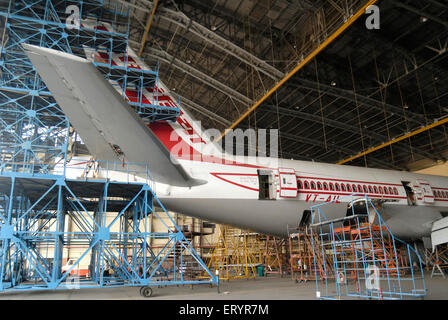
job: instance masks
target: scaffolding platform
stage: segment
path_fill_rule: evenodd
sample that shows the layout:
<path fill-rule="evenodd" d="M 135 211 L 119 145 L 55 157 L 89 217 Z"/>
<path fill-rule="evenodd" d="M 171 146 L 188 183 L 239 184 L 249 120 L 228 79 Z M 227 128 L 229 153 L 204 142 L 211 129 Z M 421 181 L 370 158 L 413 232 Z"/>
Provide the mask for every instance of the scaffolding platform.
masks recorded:
<path fill-rule="evenodd" d="M 263 259 L 263 252 L 259 240 L 253 236 L 257 234 L 243 230 L 220 224 L 219 237 L 206 266 L 219 275 L 220 280 L 245 279 L 253 279 L 257 277 L 257 267 L 262 267 L 264 262 Z"/>
<path fill-rule="evenodd" d="M 125 286 L 136 286 L 145 287 L 159 285 L 208 284 L 218 284 L 218 278 L 211 273 L 157 197 L 150 185 L 145 182 L 145 171 L 139 174 L 143 182 L 132 182 L 135 172 L 130 173 L 125 167 L 119 176 L 121 180 L 124 174 L 133 176 L 123 182 L 99 176 L 85 178 L 81 180 L 68 178 L 64 175 L 34 174 L 3 171 L 0 175 L 0 291 L 70 289 Z M 151 232 L 150 220 L 159 219 L 165 227 L 165 232 Z M 192 265 L 207 276 L 200 279 L 190 278 Z M 164 239 L 164 247 L 155 249 L 151 245 L 151 238 Z M 150 294 L 150 288 L 142 289 L 143 295 Z M 172 222 L 169 227 L 166 221 Z"/>
<path fill-rule="evenodd" d="M 329 271 L 332 269 L 332 265 L 328 255 L 324 255 L 319 251 L 313 252 L 313 241 L 318 247 L 319 241 L 317 236 L 311 232 L 310 228 L 306 227 L 301 227 L 288 230 L 289 235 L 290 269 L 291 278 L 297 283 L 311 281 L 316 279 L 323 280 L 324 276 L 329 278 L 333 273 Z M 327 270 L 326 275 L 324 270 Z"/>
<path fill-rule="evenodd" d="M 377 207 L 381 204 L 373 202 L 367 195 L 357 195 L 345 196 L 337 201 L 345 201 L 351 203 L 362 202 L 362 210 L 354 211 L 354 205 L 348 212 L 346 217 L 330 220 L 325 215 L 326 207 L 332 205 L 336 200 L 311 207 L 312 217 L 312 222 L 310 226 L 312 234 L 311 238 L 314 261 L 316 288 L 316 296 L 321 299 L 359 298 L 384 300 L 422 298 L 426 295 L 426 289 L 421 259 L 417 251 L 408 244 L 397 238 L 391 232 L 379 213 Z M 322 264 L 323 274 L 317 270 L 317 266 L 324 256 L 327 263 Z"/>

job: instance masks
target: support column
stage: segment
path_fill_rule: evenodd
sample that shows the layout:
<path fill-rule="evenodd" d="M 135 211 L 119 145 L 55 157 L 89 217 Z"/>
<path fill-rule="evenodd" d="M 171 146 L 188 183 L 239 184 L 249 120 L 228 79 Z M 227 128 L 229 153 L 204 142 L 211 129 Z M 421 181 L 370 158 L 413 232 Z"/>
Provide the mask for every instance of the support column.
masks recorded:
<path fill-rule="evenodd" d="M 61 277 L 62 262 L 64 243 L 64 234 L 65 218 L 66 214 L 65 209 L 65 197 L 63 187 L 65 185 L 65 181 L 61 180 L 58 183 L 58 198 L 56 224 L 55 243 L 53 260 L 52 275 L 52 285 L 56 287 L 58 279 Z"/>

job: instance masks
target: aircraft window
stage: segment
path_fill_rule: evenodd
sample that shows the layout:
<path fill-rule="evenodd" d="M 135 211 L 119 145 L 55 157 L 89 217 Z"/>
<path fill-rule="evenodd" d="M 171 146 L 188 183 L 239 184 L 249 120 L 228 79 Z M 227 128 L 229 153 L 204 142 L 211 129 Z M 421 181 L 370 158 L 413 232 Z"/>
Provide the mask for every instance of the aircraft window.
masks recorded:
<path fill-rule="evenodd" d="M 305 189 L 309 189 L 309 182 L 307 181 L 304 182 L 304 187 Z"/>
<path fill-rule="evenodd" d="M 373 193 L 373 191 L 372 186 L 369 186 L 368 189 L 369 189 L 369 193 Z"/>
<path fill-rule="evenodd" d="M 352 189 L 350 184 L 347 184 L 347 190 L 348 192 L 352 192 Z"/>
<path fill-rule="evenodd" d="M 398 195 L 399 193 L 397 188 L 395 186 L 393 190 L 395 195 Z"/>
<path fill-rule="evenodd" d="M 311 184 L 311 189 L 315 190 L 316 189 L 316 185 L 315 182 L 312 181 Z"/>
<path fill-rule="evenodd" d="M 335 185 L 335 187 L 336 191 L 340 191 L 340 186 L 337 182 Z"/>
<path fill-rule="evenodd" d="M 334 191 L 334 187 L 333 183 L 329 183 L 329 187 L 331 191 Z"/>
<path fill-rule="evenodd" d="M 384 193 L 387 194 L 388 194 L 388 190 L 387 187 L 384 187 Z"/>
<path fill-rule="evenodd" d="M 395 193 L 394 192 L 392 188 L 393 187 L 389 187 L 389 192 L 391 195 Z"/>
<path fill-rule="evenodd" d="M 328 190 L 328 186 L 326 182 L 324 182 L 323 185 L 324 190 Z"/>
<path fill-rule="evenodd" d="M 357 186 L 358 192 L 362 193 L 363 191 L 363 189 L 361 185 L 359 185 Z"/>
<path fill-rule="evenodd" d="M 383 194 L 383 189 L 380 185 L 379 189 L 379 193 L 382 194 Z"/>
<path fill-rule="evenodd" d="M 297 180 L 298 185 L 298 189 L 302 189 L 302 184 L 301 180 Z"/>
<path fill-rule="evenodd" d="M 374 193 L 378 194 L 378 190 L 377 186 L 374 186 Z"/>
<path fill-rule="evenodd" d="M 342 191 L 346 191 L 346 187 L 345 184 L 341 184 L 341 189 Z"/>
<path fill-rule="evenodd" d="M 368 193 L 368 189 L 366 185 L 363 186 L 364 193 Z"/>
<path fill-rule="evenodd" d="M 317 182 L 317 188 L 318 190 L 322 190 L 322 184 L 319 182 Z"/>
<path fill-rule="evenodd" d="M 357 188 L 355 184 L 352 185 L 353 189 L 353 192 L 357 192 Z"/>

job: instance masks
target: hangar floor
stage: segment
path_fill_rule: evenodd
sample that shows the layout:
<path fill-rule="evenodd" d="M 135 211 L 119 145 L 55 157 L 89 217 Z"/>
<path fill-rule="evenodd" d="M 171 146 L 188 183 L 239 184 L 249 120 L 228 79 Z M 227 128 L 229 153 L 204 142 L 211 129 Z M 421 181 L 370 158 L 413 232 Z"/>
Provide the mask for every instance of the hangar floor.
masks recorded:
<path fill-rule="evenodd" d="M 211 288 L 207 285 L 197 285 L 192 288 L 189 286 L 182 286 L 153 287 L 153 296 L 149 299 L 174 300 L 270 300 L 306 300 L 315 299 L 315 282 L 311 281 L 297 284 L 289 278 L 272 277 L 241 280 L 221 281 L 219 294 L 215 288 Z M 138 287 L 124 287 L 122 288 L 109 288 L 70 290 L 58 291 L 24 292 L 4 293 L 0 294 L 0 300 L 107 300 L 111 299 L 128 300 L 145 299 L 140 296 Z M 425 274 L 426 284 L 428 290 L 428 294 L 424 300 L 444 300 L 448 299 L 448 278 L 444 279 L 440 276 L 431 279 L 429 274 Z"/>

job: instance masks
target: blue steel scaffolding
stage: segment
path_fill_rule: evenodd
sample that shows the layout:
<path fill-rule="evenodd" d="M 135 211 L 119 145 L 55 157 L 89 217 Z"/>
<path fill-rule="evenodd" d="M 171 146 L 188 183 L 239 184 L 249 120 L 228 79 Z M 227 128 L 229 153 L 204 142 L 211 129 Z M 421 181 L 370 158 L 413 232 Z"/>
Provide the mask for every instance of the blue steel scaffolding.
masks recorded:
<path fill-rule="evenodd" d="M 143 68 L 129 56 L 128 40 L 129 26 L 129 10 L 124 4 L 101 0 L 76 1 L 56 0 L 13 0 L 0 3 L 1 50 L 0 55 L 0 142 L 2 146 L 0 157 L 2 167 L 22 172 L 48 172 L 56 165 L 54 159 L 66 159 L 69 129 L 69 123 L 29 60 L 21 44 L 26 43 L 71 53 L 84 58 L 92 58 L 86 55 L 94 51 L 97 57 L 107 57 L 100 62 L 97 58 L 92 61 L 128 102 L 146 122 L 163 121 L 175 121 L 181 113 L 178 107 L 160 105 L 158 99 L 158 62 Z M 147 99 L 142 92 L 151 93 L 152 99 Z M 111 59 L 120 61 L 119 65 Z"/>
<path fill-rule="evenodd" d="M 122 182 L 99 178 L 91 178 L 82 180 L 68 179 L 64 175 L 32 174 L 12 172 L 1 172 L 0 177 L 0 218 L 1 222 L 0 237 L 0 291 L 23 290 L 69 289 L 99 287 L 168 285 L 209 283 L 218 285 L 218 279 L 208 269 L 157 197 L 148 183 L 142 182 Z M 193 260 L 204 270 L 208 277 L 204 279 L 193 279 L 184 275 L 186 270 L 184 262 L 188 256 L 189 261 Z M 128 175 L 143 177 L 148 172 L 137 172 L 130 169 L 138 164 L 116 165 L 111 164 L 99 164 L 104 168 L 108 166 L 114 169 L 109 175 L 120 173 Z M 165 232 L 153 232 L 151 228 L 153 220 L 159 220 L 165 228 Z M 64 270 L 64 262 L 69 260 L 67 256 L 74 247 L 78 253 L 75 259 Z M 152 239 L 162 239 L 166 241 L 162 249 L 153 250 L 151 243 Z M 142 294 L 147 295 L 149 289 L 145 287 Z M 88 166 L 79 168 L 85 170 Z"/>
<path fill-rule="evenodd" d="M 179 108 L 158 105 L 158 63 L 143 68 L 129 54 L 128 42 L 129 24 L 128 8 L 120 3 L 102 0 L 73 1 L 55 0 L 13 0 L 0 3 L 1 52 L 0 57 L 0 285 L 0 291 L 112 286 L 143 286 L 142 295 L 148 296 L 151 292 L 149 285 L 173 284 L 218 283 L 218 279 L 206 267 L 154 193 L 147 171 L 135 172 L 133 164 L 99 164 L 104 172 L 101 179 L 84 176 L 83 180 L 69 179 L 66 175 L 66 163 L 70 137 L 73 132 L 66 117 L 28 59 L 21 44 L 26 43 L 67 52 L 91 60 L 123 97 L 146 122 L 161 121 L 175 121 L 180 114 Z M 210 277 L 202 281 L 186 278 L 184 263 L 186 257 L 195 261 Z M 148 218 L 160 220 L 166 230 L 162 233 L 153 233 Z M 165 239 L 163 249 L 152 250 L 151 239 Z M 81 251 L 74 260 L 66 255 L 72 247 Z M 119 171 L 122 175 L 122 182 L 110 180 Z M 151 93 L 151 100 L 143 94 Z M 170 221 L 173 226 L 168 226 L 164 221 Z M 135 176 L 140 176 L 139 182 L 135 182 Z"/>
<path fill-rule="evenodd" d="M 342 197 L 336 200 L 317 205 L 311 207 L 312 217 L 311 229 L 314 261 L 314 268 L 322 261 L 323 272 L 322 283 L 318 278 L 318 273 L 315 269 L 316 279 L 316 296 L 321 299 L 340 299 L 344 297 L 372 299 L 388 299 L 423 298 L 426 294 L 426 289 L 421 259 L 418 253 L 408 244 L 400 240 L 393 235 L 379 213 L 377 207 L 368 196 L 359 194 Z M 324 212 L 331 206 L 341 202 L 348 202 L 352 206 L 347 211 L 347 217 L 333 219 L 328 219 Z"/>

